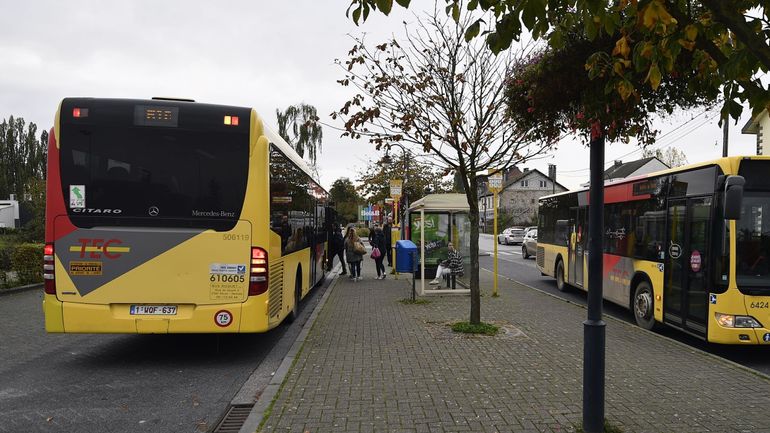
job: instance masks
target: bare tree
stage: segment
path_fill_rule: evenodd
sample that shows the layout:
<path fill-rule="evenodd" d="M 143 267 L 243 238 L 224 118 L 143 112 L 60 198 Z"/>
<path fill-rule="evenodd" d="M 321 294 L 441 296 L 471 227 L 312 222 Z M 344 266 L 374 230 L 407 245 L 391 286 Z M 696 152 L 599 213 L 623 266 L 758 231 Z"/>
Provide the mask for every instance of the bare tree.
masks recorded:
<path fill-rule="evenodd" d="M 489 169 L 505 169 L 542 153 L 548 146 L 543 143 L 535 144 L 527 140 L 527 130 L 513 123 L 506 112 L 505 80 L 516 54 L 493 55 L 480 39 L 465 41 L 465 30 L 476 20 L 470 16 L 461 17 L 456 21 L 444 15 L 443 10 L 417 18 L 413 25 L 406 24 L 406 37 L 400 42 L 394 39 L 380 45 L 368 46 L 363 37 L 357 38 L 345 61 L 336 61 L 347 71 L 339 83 L 357 89 L 357 93 L 331 116 L 344 120 L 344 136 L 367 139 L 379 149 L 397 143 L 415 148 L 415 153 L 443 169 L 445 175 L 456 173 L 462 183 L 470 209 L 471 243 L 471 302 L 470 323 L 480 324 L 479 264 L 478 260 L 479 216 L 477 175 L 486 175 Z"/>

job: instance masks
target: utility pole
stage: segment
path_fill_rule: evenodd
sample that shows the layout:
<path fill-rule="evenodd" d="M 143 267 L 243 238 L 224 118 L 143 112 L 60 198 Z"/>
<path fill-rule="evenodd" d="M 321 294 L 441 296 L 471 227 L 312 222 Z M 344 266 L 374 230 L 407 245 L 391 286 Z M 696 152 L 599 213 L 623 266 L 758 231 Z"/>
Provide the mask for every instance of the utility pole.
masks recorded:
<path fill-rule="evenodd" d="M 604 431 L 605 350 L 605 323 L 602 319 L 603 285 L 603 227 L 604 185 L 603 175 L 604 167 L 604 150 L 605 140 L 603 131 L 597 127 L 598 131 L 592 131 L 590 146 L 589 226 L 588 291 L 588 302 L 587 319 L 584 323 L 584 360 L 583 383 L 583 428 L 586 433 L 599 433 Z"/>
<path fill-rule="evenodd" d="M 728 115 L 723 118 L 724 123 L 723 128 L 723 147 L 722 156 L 727 158 L 728 154 L 728 148 L 729 126 L 729 115 Z"/>

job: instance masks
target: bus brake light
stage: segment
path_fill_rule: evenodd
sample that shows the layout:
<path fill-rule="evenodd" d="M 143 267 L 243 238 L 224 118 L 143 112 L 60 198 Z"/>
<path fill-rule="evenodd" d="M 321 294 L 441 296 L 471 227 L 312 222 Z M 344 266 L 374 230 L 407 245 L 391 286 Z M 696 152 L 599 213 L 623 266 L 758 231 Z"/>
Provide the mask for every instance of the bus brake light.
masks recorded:
<path fill-rule="evenodd" d="M 249 288 L 248 295 L 251 296 L 259 295 L 265 293 L 268 289 L 268 258 L 267 253 L 263 248 L 253 247 L 251 251 L 251 261 L 249 281 Z"/>
<path fill-rule="evenodd" d="M 88 108 L 73 108 L 73 117 L 76 118 L 83 118 L 88 117 Z"/>
<path fill-rule="evenodd" d="M 239 117 L 237 116 L 230 116 L 226 115 L 225 117 L 224 115 L 224 123 L 225 125 L 238 126 L 239 124 Z"/>
<path fill-rule="evenodd" d="M 47 294 L 56 294 L 54 255 L 54 248 L 53 244 L 46 244 L 44 247 L 43 268 L 44 286 L 44 292 Z"/>

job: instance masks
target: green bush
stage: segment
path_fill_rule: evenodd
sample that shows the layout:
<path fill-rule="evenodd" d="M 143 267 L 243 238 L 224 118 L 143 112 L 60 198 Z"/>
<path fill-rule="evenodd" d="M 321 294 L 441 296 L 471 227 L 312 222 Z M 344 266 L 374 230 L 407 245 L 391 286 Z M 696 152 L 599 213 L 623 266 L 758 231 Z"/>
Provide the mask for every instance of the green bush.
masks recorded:
<path fill-rule="evenodd" d="M 360 227 L 356 229 L 356 232 L 359 237 L 369 237 L 370 230 L 368 228 L 364 227 Z"/>
<path fill-rule="evenodd" d="M 11 259 L 12 251 L 13 247 L 9 246 L 0 246 L 0 271 L 11 271 Z"/>
<path fill-rule="evenodd" d="M 458 322 L 453 324 L 452 324 L 451 328 L 453 332 L 463 333 L 480 334 L 493 336 L 496 335 L 499 329 L 497 326 L 490 324 L 482 322 L 478 324 L 472 324 L 468 322 Z"/>
<path fill-rule="evenodd" d="M 42 282 L 43 244 L 34 244 L 26 243 L 17 245 L 13 249 L 11 257 L 11 267 L 16 273 L 18 284 L 22 285 L 34 283 L 38 282 Z"/>

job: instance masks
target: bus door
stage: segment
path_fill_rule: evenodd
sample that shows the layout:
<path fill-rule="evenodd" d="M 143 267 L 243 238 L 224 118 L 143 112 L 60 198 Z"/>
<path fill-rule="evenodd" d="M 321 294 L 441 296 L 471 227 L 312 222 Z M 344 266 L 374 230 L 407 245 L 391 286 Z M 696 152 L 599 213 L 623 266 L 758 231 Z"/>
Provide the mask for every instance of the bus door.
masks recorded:
<path fill-rule="evenodd" d="M 667 246 L 665 265 L 663 306 L 665 322 L 699 335 L 705 335 L 708 306 L 707 293 L 707 278 L 710 253 L 709 242 L 709 233 L 712 197 L 668 200 L 668 211 Z"/>
<path fill-rule="evenodd" d="M 570 229 L 569 256 L 569 283 L 581 288 L 584 287 L 584 262 L 585 248 L 587 240 L 587 231 L 586 220 L 587 208 L 578 208 L 571 209 Z"/>

